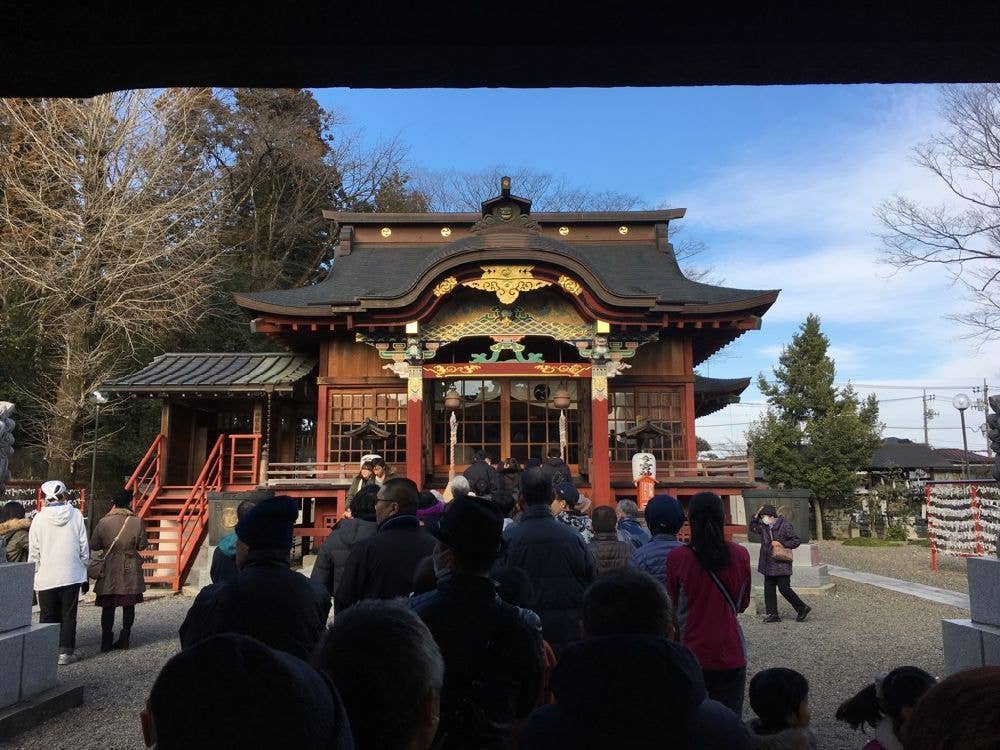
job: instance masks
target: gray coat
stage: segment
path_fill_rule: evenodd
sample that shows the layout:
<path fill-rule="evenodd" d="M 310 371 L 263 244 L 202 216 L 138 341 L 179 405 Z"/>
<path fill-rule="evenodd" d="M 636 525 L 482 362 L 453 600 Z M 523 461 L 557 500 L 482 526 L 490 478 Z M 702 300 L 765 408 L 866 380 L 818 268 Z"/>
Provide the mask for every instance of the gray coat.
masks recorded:
<path fill-rule="evenodd" d="M 758 570 L 764 576 L 792 576 L 792 563 L 775 560 L 773 556 L 772 541 L 777 541 L 787 548 L 792 549 L 797 548 L 801 542 L 792 525 L 783 516 L 777 516 L 771 528 L 756 518 L 751 520 L 749 524 L 750 530 L 761 536 L 761 541 Z"/>
<path fill-rule="evenodd" d="M 142 568 L 142 558 L 138 552 L 147 549 L 148 545 L 145 523 L 128 509 L 114 508 L 101 519 L 96 526 L 90 540 L 91 553 L 108 550 L 124 524 L 127 524 L 105 560 L 102 577 L 97 580 L 94 591 L 98 595 L 131 595 L 143 593 L 146 589 Z"/>

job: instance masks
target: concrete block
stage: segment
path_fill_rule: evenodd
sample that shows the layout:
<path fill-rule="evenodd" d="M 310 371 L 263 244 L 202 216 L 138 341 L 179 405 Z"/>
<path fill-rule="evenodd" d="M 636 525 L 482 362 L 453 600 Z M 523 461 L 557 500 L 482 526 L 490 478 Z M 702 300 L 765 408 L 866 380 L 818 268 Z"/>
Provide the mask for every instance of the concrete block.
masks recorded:
<path fill-rule="evenodd" d="M 24 636 L 21 630 L 0 634 L 0 710 L 17 702 L 20 696 L 23 649 Z"/>
<path fill-rule="evenodd" d="M 801 545 L 792 552 L 794 556 L 790 583 L 793 588 L 822 588 L 829 584 L 828 570 L 827 566 L 819 563 L 819 545 L 810 543 Z M 763 587 L 764 578 L 757 570 L 760 547 L 759 543 L 748 542 L 743 544 L 750 554 L 752 577 L 754 587 Z"/>
<path fill-rule="evenodd" d="M 22 663 L 20 700 L 26 700 L 55 686 L 57 681 L 57 664 L 59 652 L 59 634 L 60 628 L 58 624 L 34 624 L 24 631 L 24 647 Z"/>
<path fill-rule="evenodd" d="M 0 744 L 18 734 L 29 731 L 37 727 L 43 722 L 69 709 L 83 705 L 84 693 L 84 684 L 62 684 L 25 701 L 18 702 L 15 706 L 5 709 L 0 709 Z"/>
<path fill-rule="evenodd" d="M 957 619 L 955 620 L 942 620 L 943 650 L 946 674 L 952 674 L 962 670 L 981 667 L 984 661 L 982 636 L 981 632 L 970 619 Z"/>
<path fill-rule="evenodd" d="M 990 630 L 981 630 L 983 642 L 983 652 L 984 662 L 983 666 L 1000 666 L 1000 629 L 995 629 L 991 628 Z"/>
<path fill-rule="evenodd" d="M 967 566 L 970 602 L 970 617 L 975 622 L 1000 627 L 1000 558 L 986 558 L 970 557 L 967 561 Z"/>
<path fill-rule="evenodd" d="M 33 563 L 5 563 L 0 565 L 0 592 L 4 592 L 0 598 L 0 633 L 28 626 L 31 622 L 33 580 L 35 567 Z"/>

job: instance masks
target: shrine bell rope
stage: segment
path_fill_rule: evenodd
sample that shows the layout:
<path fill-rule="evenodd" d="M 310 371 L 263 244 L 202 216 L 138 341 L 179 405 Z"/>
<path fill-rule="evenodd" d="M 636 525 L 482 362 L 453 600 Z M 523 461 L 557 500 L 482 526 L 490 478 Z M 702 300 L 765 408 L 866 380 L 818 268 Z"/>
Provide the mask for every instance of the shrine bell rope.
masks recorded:
<path fill-rule="evenodd" d="M 925 492 L 929 539 L 931 544 L 932 568 L 937 569 L 937 554 L 964 556 L 992 555 L 996 549 L 997 537 L 1000 532 L 1000 488 L 991 483 L 982 485 L 972 484 L 927 484 Z"/>

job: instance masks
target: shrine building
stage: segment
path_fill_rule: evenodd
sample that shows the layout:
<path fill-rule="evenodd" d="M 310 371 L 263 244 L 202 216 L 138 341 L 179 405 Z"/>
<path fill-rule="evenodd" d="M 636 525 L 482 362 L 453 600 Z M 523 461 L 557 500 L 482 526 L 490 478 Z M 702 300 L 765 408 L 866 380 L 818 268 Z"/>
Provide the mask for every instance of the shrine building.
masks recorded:
<path fill-rule="evenodd" d="M 737 400 L 750 379 L 711 379 L 695 374 L 696 366 L 746 332 L 758 329 L 778 291 L 728 288 L 689 280 L 680 270 L 670 238 L 670 223 L 683 217 L 686 210 L 532 213 L 530 200 L 514 195 L 506 177 L 499 196 L 483 202 L 481 213 L 324 213 L 339 232 L 328 277 L 313 286 L 235 295 L 256 333 L 272 338 L 287 352 L 246 354 L 164 354 L 140 371 L 104 384 L 107 391 L 162 400 L 161 431 L 129 481 L 154 541 L 168 551 L 147 562 L 148 581 L 179 585 L 205 537 L 208 492 L 270 489 L 302 499 L 304 521 L 297 535 L 321 540 L 343 509 L 347 489 L 366 453 L 379 453 L 398 474 L 412 479 L 422 488 L 444 489 L 452 472 L 461 473 L 477 450 L 524 464 L 556 447 L 564 456 L 582 493 L 599 505 L 638 495 L 630 460 L 640 446 L 629 436 L 648 422 L 646 450 L 656 457 L 655 489 L 684 499 L 708 489 L 735 501 L 755 481 L 752 460 L 699 460 L 694 420 Z"/>

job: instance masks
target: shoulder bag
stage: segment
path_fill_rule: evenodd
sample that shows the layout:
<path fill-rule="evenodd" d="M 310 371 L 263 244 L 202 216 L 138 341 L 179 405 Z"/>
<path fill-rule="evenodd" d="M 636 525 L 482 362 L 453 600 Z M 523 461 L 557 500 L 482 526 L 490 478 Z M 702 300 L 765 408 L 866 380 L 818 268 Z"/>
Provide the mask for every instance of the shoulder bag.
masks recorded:
<path fill-rule="evenodd" d="M 772 558 L 777 561 L 782 562 L 793 562 L 793 554 L 792 550 L 786 547 L 779 540 L 772 540 L 771 544 L 772 550 Z"/>
<path fill-rule="evenodd" d="M 132 516 L 127 516 L 114 540 L 107 550 L 101 552 L 99 558 L 92 555 L 87 566 L 88 577 L 92 579 L 97 580 L 101 578 L 103 574 L 105 562 L 124 530 L 128 522 Z"/>

